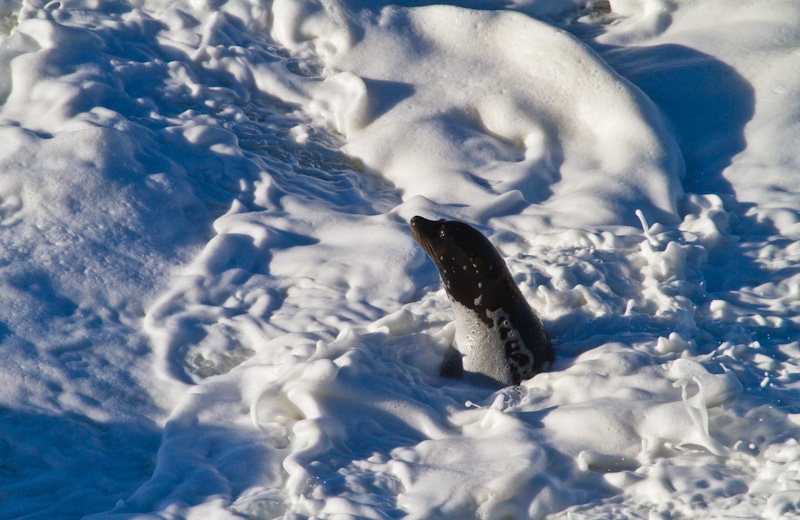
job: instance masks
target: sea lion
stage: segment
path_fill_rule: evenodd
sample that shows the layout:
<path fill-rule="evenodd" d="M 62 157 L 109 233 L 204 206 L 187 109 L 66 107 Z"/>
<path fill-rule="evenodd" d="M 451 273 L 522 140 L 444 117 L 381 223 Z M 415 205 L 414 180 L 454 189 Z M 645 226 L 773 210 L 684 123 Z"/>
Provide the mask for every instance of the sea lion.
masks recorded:
<path fill-rule="evenodd" d="M 456 322 L 455 344 L 448 349 L 440 374 L 449 377 L 462 377 L 477 382 L 506 385 L 517 384 L 546 369 L 554 359 L 554 352 L 547 334 L 541 322 L 525 300 L 501 256 L 487 238 L 476 229 L 463 222 L 446 220 L 431 221 L 416 215 L 409 221 L 412 235 L 436 265 L 455 314 Z"/>

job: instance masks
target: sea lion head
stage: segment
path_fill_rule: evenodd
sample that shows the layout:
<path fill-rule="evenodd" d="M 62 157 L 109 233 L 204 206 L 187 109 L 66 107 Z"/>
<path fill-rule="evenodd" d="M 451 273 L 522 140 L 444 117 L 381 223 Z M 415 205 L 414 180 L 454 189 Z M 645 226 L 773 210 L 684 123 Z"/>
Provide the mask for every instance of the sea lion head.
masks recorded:
<path fill-rule="evenodd" d="M 455 300 L 469 309 L 474 309 L 491 303 L 484 298 L 497 290 L 497 285 L 510 277 L 505 263 L 491 242 L 480 232 L 466 223 L 444 219 L 432 221 L 416 215 L 410 222 L 411 234 L 433 261 L 439 272 L 447 293 Z"/>

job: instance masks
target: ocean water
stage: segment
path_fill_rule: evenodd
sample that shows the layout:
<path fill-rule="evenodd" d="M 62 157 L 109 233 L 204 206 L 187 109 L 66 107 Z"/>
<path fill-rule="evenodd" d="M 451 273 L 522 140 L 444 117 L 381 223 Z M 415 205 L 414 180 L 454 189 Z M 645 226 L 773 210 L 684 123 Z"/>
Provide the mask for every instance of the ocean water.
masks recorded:
<path fill-rule="evenodd" d="M 0 0 L 0 439 L 0 518 L 19 519 L 666 519 L 800 518 L 800 4 L 793 0 L 548 0 L 431 2 L 361 0 Z M 553 340 L 558 359 L 548 373 L 497 391 L 438 377 L 438 367 L 455 334 L 453 314 L 434 266 L 409 234 L 408 222 L 413 215 L 468 221 L 492 239 Z"/>

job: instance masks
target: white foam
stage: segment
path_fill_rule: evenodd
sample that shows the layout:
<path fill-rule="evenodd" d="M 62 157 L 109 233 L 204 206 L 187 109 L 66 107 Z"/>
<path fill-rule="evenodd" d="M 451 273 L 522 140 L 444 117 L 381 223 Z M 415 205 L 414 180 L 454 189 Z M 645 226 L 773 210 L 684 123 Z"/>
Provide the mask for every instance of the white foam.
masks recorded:
<path fill-rule="evenodd" d="M 416 7 L 366 1 L 189 2 L 0 1 L 0 340 L 5 361 L 0 366 L 0 517 L 185 518 L 601 518 L 789 518 L 798 508 L 798 360 L 797 40 L 800 11 L 792 0 L 747 5 L 720 1 L 498 2 Z M 438 377 L 439 363 L 458 332 L 436 270 L 408 232 L 407 220 L 414 215 L 465 219 L 489 235 L 553 338 L 558 358 L 549 372 L 496 392 Z"/>
<path fill-rule="evenodd" d="M 410 9 L 389 6 L 373 14 L 345 14 L 336 4 L 315 11 L 313 16 L 299 16 L 285 5 L 297 2 L 275 2 L 273 36 L 297 53 L 313 47 L 331 74 L 323 86 L 337 86 L 338 95 L 318 110 L 347 138 L 346 151 L 361 158 L 367 166 L 390 179 L 407 199 L 420 195 L 441 204 L 457 204 L 468 199 L 483 220 L 512 210 L 504 205 L 493 211 L 480 211 L 504 194 L 516 193 L 515 213 L 541 215 L 544 210 L 551 226 L 575 227 L 633 223 L 636 208 L 662 221 L 675 219 L 675 202 L 681 191 L 682 160 L 653 105 L 636 89 L 608 68 L 591 50 L 563 31 L 517 13 L 467 10 L 449 6 L 433 6 Z M 575 205 L 584 205 L 586 212 L 573 212 Z M 547 229 L 536 225 L 528 231 L 541 232 Z"/>

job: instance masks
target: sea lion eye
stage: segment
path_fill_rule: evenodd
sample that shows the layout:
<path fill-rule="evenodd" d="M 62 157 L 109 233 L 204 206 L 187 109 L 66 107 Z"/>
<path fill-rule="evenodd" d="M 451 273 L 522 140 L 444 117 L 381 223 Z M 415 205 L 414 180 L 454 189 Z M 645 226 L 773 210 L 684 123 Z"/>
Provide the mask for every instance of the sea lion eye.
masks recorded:
<path fill-rule="evenodd" d="M 442 238 L 451 238 L 453 234 L 453 230 L 448 226 L 444 225 L 440 227 L 439 232 L 439 237 Z"/>

